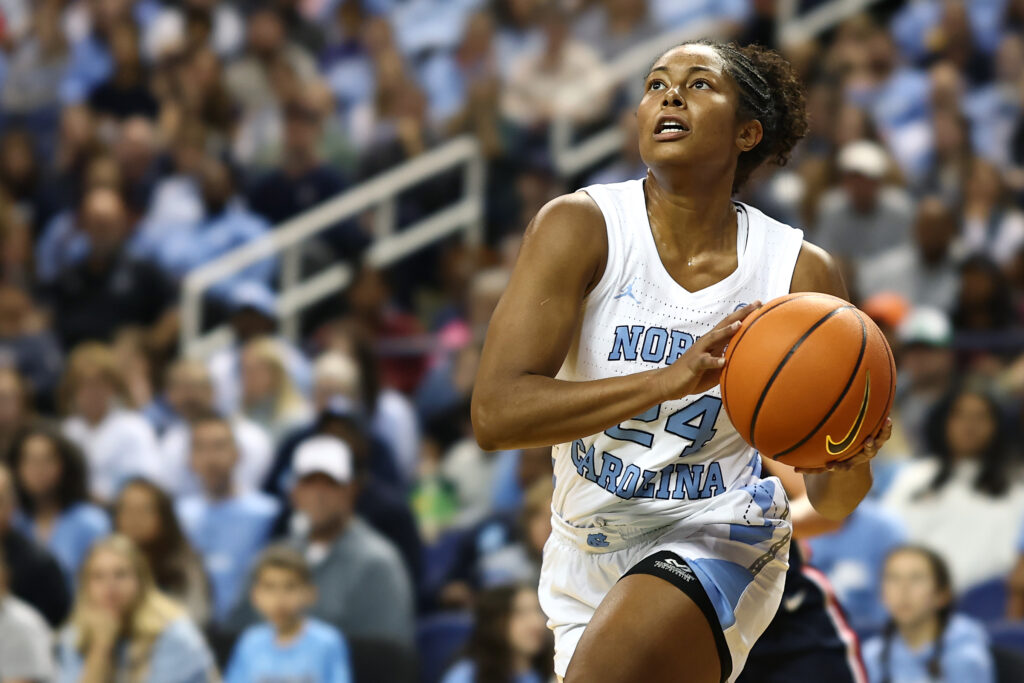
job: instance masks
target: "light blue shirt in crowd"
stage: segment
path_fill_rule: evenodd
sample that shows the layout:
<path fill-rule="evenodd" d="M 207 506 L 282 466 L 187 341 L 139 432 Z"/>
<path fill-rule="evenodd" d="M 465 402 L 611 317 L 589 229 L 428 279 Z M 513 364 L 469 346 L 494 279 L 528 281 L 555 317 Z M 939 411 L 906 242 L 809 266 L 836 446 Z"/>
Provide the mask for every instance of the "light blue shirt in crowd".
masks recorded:
<path fill-rule="evenodd" d="M 171 622 L 157 638 L 150 653 L 146 683 L 208 683 L 215 678 L 216 667 L 213 657 L 202 635 L 189 617 L 183 616 Z M 84 655 L 77 650 L 78 634 L 72 626 L 62 630 L 58 647 L 59 674 L 56 683 L 79 683 L 84 667 Z M 116 654 L 117 672 L 125 672 L 128 666 L 128 653 L 127 642 L 118 646 Z M 121 676 L 115 675 L 115 679 L 120 680 Z"/>
<path fill-rule="evenodd" d="M 263 681 L 306 681 L 318 683 L 350 683 L 352 678 L 350 657 L 346 641 L 334 627 L 315 619 L 307 618 L 298 637 L 291 642 L 283 645 L 277 642 L 274 629 L 268 624 L 261 624 L 250 627 L 243 634 L 233 652 L 225 674 L 225 683 L 259 683 Z"/>
<path fill-rule="evenodd" d="M 89 503 L 81 502 L 72 505 L 61 513 L 57 518 L 44 545 L 57 559 L 68 580 L 69 586 L 73 586 L 78 569 L 95 541 L 107 535 L 110 531 L 110 521 L 108 515 L 99 507 Z M 35 520 L 20 514 L 16 520 L 16 526 L 24 533 L 34 539 L 38 539 Z"/>
<path fill-rule="evenodd" d="M 807 561 L 827 575 L 845 610 L 854 629 L 863 632 L 880 628 L 888 618 L 879 596 L 882 569 L 887 553 L 906 541 L 906 531 L 900 519 L 870 499 L 862 502 L 836 532 L 813 538 L 808 541 L 811 553 Z"/>
<path fill-rule="evenodd" d="M 230 251 L 260 238 L 269 233 L 271 227 L 262 217 L 242 207 L 236 200 L 220 213 L 192 226 L 184 225 L 177 229 L 167 231 L 153 255 L 159 266 L 178 279 L 189 271 L 213 260 Z M 213 291 L 225 294 L 241 281 L 252 280 L 270 283 L 276 268 L 276 259 L 268 258 L 253 264 L 229 278 L 220 281 Z"/>
<path fill-rule="evenodd" d="M 475 664 L 467 660 L 461 660 L 454 665 L 447 673 L 440 683 L 488 683 L 483 681 L 478 681 L 476 677 Z M 519 674 L 510 679 L 510 683 L 544 683 L 544 679 L 535 672 L 528 672 Z"/>
<path fill-rule="evenodd" d="M 884 636 L 876 636 L 866 643 L 863 650 L 864 660 L 869 676 L 870 683 L 880 683 L 887 677 L 893 683 L 995 683 L 995 673 L 987 635 L 979 623 L 963 615 L 953 615 L 943 635 L 943 650 L 940 657 L 941 677 L 937 682 L 928 672 L 927 667 L 934 650 L 934 644 L 930 644 L 917 651 L 911 651 L 898 634 L 893 635 L 886 661 L 882 662 L 882 652 L 884 648 Z"/>
<path fill-rule="evenodd" d="M 213 501 L 201 496 L 188 497 L 176 503 L 176 511 L 189 541 L 201 556 L 212 586 L 214 620 L 224 618 L 240 597 L 248 578 L 248 571 L 266 544 L 280 509 L 277 499 L 259 492 L 249 492 L 224 501 Z"/>

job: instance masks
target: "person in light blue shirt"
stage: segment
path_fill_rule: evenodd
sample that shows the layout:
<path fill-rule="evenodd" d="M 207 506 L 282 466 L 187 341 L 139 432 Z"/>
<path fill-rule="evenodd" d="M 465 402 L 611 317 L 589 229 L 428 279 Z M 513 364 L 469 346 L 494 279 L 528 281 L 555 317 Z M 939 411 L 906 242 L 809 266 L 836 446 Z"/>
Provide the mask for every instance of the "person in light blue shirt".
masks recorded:
<path fill-rule="evenodd" d="M 81 683 L 85 681 L 145 681 L 149 683 L 207 683 L 217 680 L 214 659 L 202 635 L 181 606 L 156 589 L 147 561 L 136 545 L 125 536 L 113 535 L 95 544 L 84 562 L 79 578 L 79 591 L 71 618 L 58 638 L 59 683 Z"/>
<path fill-rule="evenodd" d="M 274 547 L 264 552 L 255 568 L 251 593 L 252 603 L 267 622 L 249 627 L 242 635 L 232 655 L 225 674 L 225 683 L 250 683 L 273 680 L 306 681 L 321 683 L 349 683 L 353 680 L 347 643 L 341 634 L 332 626 L 303 614 L 317 599 L 311 571 L 302 554 L 290 548 Z"/>
<path fill-rule="evenodd" d="M 865 500 L 844 521 L 841 528 L 832 533 L 812 538 L 807 541 L 811 551 L 810 562 L 827 575 L 845 610 L 851 626 L 859 632 L 874 632 L 884 624 L 887 616 L 879 598 L 879 583 L 885 558 L 892 549 L 906 542 L 906 531 L 900 519 L 873 500 Z"/>
<path fill-rule="evenodd" d="M 191 466 L 202 487 L 202 494 L 182 499 L 177 505 L 177 513 L 188 539 L 201 555 L 213 589 L 213 616 L 215 621 L 221 621 L 238 600 L 245 586 L 248 571 L 266 544 L 280 510 L 278 499 L 257 491 L 238 493 L 234 483 L 234 471 L 239 461 L 239 452 L 231 422 L 213 413 L 194 421 L 191 426 Z"/>
<path fill-rule="evenodd" d="M 478 595 L 474 612 L 474 628 L 466 648 L 466 655 L 453 666 L 442 679 L 442 683 L 489 683 L 493 681 L 508 681 L 512 683 L 543 683 L 551 679 L 553 664 L 552 645 L 539 604 L 536 589 L 512 584 L 489 589 Z"/>
<path fill-rule="evenodd" d="M 891 617 L 882 634 L 866 642 L 863 653 L 871 683 L 995 683 L 995 670 L 987 636 L 981 625 L 970 618 L 952 613 L 953 592 L 948 568 L 940 557 L 932 551 L 919 546 L 902 546 L 891 552 L 885 563 L 882 579 L 882 599 Z"/>
<path fill-rule="evenodd" d="M 166 230 L 153 253 L 154 260 L 171 275 L 177 278 L 184 277 L 189 271 L 213 260 L 239 247 L 261 238 L 269 233 L 271 227 L 263 218 L 245 208 L 236 196 L 234 182 L 229 169 L 222 161 L 211 157 L 202 162 L 200 173 L 200 189 L 206 217 L 196 225 L 182 225 L 174 231 Z M 232 287 L 241 282 L 254 280 L 269 284 L 276 269 L 276 259 L 266 258 L 253 264 L 231 277 L 223 279 L 213 290 L 216 295 L 225 297 Z"/>
<path fill-rule="evenodd" d="M 58 431 L 44 425 L 35 425 L 26 430 L 12 446 L 12 468 L 20 510 L 16 523 L 18 529 L 51 551 L 57 559 L 71 587 L 75 575 L 93 543 L 110 532 L 110 519 L 102 509 L 88 501 L 88 480 L 84 457 L 79 449 Z"/>

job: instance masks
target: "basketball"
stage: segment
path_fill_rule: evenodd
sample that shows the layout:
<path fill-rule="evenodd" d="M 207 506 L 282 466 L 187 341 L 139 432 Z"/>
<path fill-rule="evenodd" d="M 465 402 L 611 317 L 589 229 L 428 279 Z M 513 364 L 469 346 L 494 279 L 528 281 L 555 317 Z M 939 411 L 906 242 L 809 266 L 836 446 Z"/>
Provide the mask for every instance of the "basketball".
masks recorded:
<path fill-rule="evenodd" d="M 879 430 L 891 407 L 896 384 L 895 360 L 886 339 L 870 317 L 843 299 L 820 293 L 794 293 L 771 300 L 747 318 L 727 348 L 721 380 L 721 395 L 730 419 L 743 439 L 762 454 L 794 467 L 822 467 L 831 462 L 842 461 L 858 453 L 865 440 Z"/>

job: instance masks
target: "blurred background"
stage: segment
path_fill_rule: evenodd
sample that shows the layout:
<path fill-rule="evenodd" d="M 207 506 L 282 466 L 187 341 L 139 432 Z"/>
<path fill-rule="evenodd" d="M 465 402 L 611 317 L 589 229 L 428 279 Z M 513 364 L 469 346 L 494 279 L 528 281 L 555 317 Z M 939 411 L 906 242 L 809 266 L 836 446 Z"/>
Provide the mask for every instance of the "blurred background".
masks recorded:
<path fill-rule="evenodd" d="M 1017 0 L 567 0 L 0 0 L 0 548 L 0 604 L 19 604 L 15 622 L 47 643 L 39 660 L 72 681 L 102 626 L 97 604 L 127 624 L 151 623 L 118 631 L 128 654 L 110 665 L 150 671 L 148 680 L 210 680 L 227 666 L 239 634 L 274 611 L 250 602 L 250 571 L 266 547 L 281 540 L 300 550 L 320 596 L 311 614 L 343 635 L 355 681 L 438 681 L 455 662 L 449 681 L 547 680 L 551 645 L 535 600 L 540 554 L 549 529 L 550 449 L 483 453 L 471 435 L 468 401 L 488 319 L 508 280 L 524 228 L 544 202 L 583 186 L 643 177 L 633 114 L 646 71 L 662 50 L 700 35 L 763 44 L 782 50 L 806 83 L 811 129 L 784 168 L 761 168 L 739 198 L 798 228 L 841 261 L 854 301 L 880 323 L 896 351 L 899 373 L 894 437 L 876 461 L 872 495 L 841 529 L 806 542 L 807 560 L 829 576 L 853 628 L 865 638 L 882 632 L 891 615 L 879 592 L 884 555 L 906 541 L 931 547 L 949 567 L 955 606 L 984 626 L 993 642 L 1024 649 L 1024 153 L 1024 2 Z M 134 578 L 125 589 L 104 568 L 119 560 Z M 208 662 L 188 679 L 173 662 Z"/>

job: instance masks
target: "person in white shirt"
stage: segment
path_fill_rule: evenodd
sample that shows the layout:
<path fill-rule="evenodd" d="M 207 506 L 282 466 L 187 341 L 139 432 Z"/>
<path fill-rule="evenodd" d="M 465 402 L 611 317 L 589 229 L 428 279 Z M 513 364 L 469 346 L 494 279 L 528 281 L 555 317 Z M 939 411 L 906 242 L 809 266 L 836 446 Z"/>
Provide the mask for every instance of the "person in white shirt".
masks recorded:
<path fill-rule="evenodd" d="M 934 550 L 950 567 L 954 589 L 957 593 L 987 580 L 1009 574 L 1016 559 L 1016 545 L 1024 515 L 1024 481 L 1014 476 L 1005 445 L 1005 431 L 999 405 L 991 395 L 973 388 L 960 388 L 938 403 L 927 422 L 926 439 L 930 456 L 909 461 L 898 473 L 882 501 L 884 505 L 898 514 L 905 523 L 909 541 Z"/>
<path fill-rule="evenodd" d="M 199 482 L 189 466 L 189 446 L 191 426 L 197 418 L 214 411 L 214 389 L 209 370 L 201 361 L 182 359 L 173 364 L 167 374 L 166 399 L 179 418 L 168 427 L 160 439 L 161 463 L 160 485 L 175 498 L 198 494 L 200 490 Z M 240 492 L 258 490 L 262 485 L 272 460 L 273 446 L 270 437 L 262 427 L 243 416 L 237 415 L 229 418 L 239 450 L 239 462 L 234 472 L 234 486 Z"/>
<path fill-rule="evenodd" d="M 111 501 L 123 482 L 133 476 L 156 477 L 160 470 L 159 452 L 155 433 L 147 420 L 138 412 L 128 406 L 126 391 L 117 360 L 109 347 L 99 343 L 87 342 L 78 346 L 71 354 L 61 388 L 61 404 L 66 417 L 62 424 L 63 433 L 84 451 L 89 469 L 91 494 L 100 501 Z"/>

